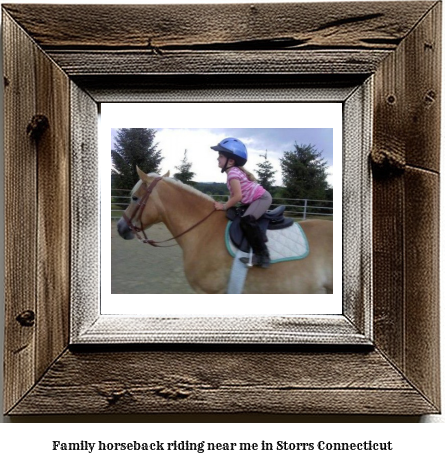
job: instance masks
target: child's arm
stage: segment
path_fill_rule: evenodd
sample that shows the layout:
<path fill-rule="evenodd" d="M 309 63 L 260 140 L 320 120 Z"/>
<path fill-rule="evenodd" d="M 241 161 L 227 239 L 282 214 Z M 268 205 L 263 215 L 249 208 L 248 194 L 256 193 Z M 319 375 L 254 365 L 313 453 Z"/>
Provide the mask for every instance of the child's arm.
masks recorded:
<path fill-rule="evenodd" d="M 228 201 L 224 204 L 218 203 L 220 202 L 215 202 L 215 209 L 218 210 L 226 210 L 240 202 L 242 198 L 241 185 L 239 180 L 237 179 L 232 179 L 231 181 L 230 179 L 230 184 L 233 194 Z"/>

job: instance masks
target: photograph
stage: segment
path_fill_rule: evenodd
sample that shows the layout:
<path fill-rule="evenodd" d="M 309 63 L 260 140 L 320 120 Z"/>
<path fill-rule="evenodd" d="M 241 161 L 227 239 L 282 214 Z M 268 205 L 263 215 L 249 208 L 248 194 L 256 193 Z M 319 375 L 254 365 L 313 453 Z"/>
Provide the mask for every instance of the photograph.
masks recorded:
<path fill-rule="evenodd" d="M 333 132 L 332 128 L 288 129 L 169 129 L 123 128 L 111 131 L 116 134 L 111 154 L 112 164 L 111 218 L 116 240 L 112 242 L 112 294 L 140 293 L 230 293 L 231 271 L 236 274 L 237 285 L 231 293 L 264 293 L 331 294 L 333 290 L 333 235 L 332 231 L 333 213 Z M 179 249 L 157 251 L 132 243 L 132 250 L 118 238 L 126 240 L 137 238 L 140 242 L 161 248 L 179 245 Z M 173 173 L 159 174 L 168 161 L 174 166 Z M 254 276 L 256 269 L 252 269 L 246 284 L 247 269 L 255 266 L 263 270 Z M 138 268 L 146 270 L 142 277 L 132 275 Z M 174 164 L 182 144 L 184 157 Z M 271 265 L 293 261 L 297 262 L 280 267 Z M 206 145 L 211 139 L 219 141 L 213 146 Z M 156 185 L 158 196 L 150 197 Z M 161 177 L 165 181 L 160 186 L 156 180 Z M 177 267 L 183 260 L 184 270 Z M 238 259 L 243 265 L 235 266 Z"/>

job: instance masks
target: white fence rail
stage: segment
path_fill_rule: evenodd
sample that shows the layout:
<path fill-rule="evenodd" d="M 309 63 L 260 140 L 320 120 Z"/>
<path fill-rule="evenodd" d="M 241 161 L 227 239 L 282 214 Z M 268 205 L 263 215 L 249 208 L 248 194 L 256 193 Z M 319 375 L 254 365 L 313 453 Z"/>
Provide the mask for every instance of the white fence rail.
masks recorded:
<path fill-rule="evenodd" d="M 312 217 L 326 217 L 331 218 L 333 215 L 333 202 L 326 200 L 302 199 L 278 198 L 273 198 L 272 208 L 282 205 L 286 206 L 285 215 L 287 216 L 302 219 L 308 219 Z M 112 218 L 116 218 L 120 217 L 122 212 L 128 205 L 130 201 L 130 190 L 114 189 L 111 192 L 112 203 L 111 204 L 111 212 Z M 229 197 L 228 195 L 209 195 L 214 199 L 222 202 L 226 201 Z"/>

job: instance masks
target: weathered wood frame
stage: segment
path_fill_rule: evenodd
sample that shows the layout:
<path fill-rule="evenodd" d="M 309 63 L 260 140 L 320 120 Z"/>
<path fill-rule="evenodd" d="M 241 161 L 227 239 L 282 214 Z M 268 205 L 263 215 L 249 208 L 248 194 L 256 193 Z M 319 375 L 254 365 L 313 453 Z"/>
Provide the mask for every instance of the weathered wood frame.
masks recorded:
<path fill-rule="evenodd" d="M 439 369 L 438 240 L 441 20 L 441 2 L 407 2 L 368 3 L 220 5 L 150 6 L 118 5 L 3 5 L 5 121 L 5 222 L 6 252 L 5 281 L 5 370 L 4 411 L 9 415 L 64 413 L 144 413 L 165 412 L 188 413 L 353 413 L 412 414 L 437 413 L 440 409 Z M 77 347 L 69 346 L 70 299 L 78 284 L 71 277 L 72 228 L 85 223 L 85 216 L 98 214 L 79 208 L 70 211 L 70 179 L 83 183 L 82 173 L 73 172 L 72 155 L 94 168 L 95 127 L 90 124 L 72 126 L 74 107 L 92 115 L 100 102 L 113 101 L 117 94 L 130 101 L 152 92 L 168 89 L 175 95 L 206 87 L 217 93 L 220 87 L 230 87 L 242 98 L 244 88 L 259 85 L 273 89 L 358 85 L 373 76 L 372 147 L 369 160 L 373 167 L 373 294 L 372 349 L 352 345 L 286 346 L 168 345 Z M 83 196 L 91 196 L 86 181 Z M 87 306 L 92 296 L 82 294 Z"/>

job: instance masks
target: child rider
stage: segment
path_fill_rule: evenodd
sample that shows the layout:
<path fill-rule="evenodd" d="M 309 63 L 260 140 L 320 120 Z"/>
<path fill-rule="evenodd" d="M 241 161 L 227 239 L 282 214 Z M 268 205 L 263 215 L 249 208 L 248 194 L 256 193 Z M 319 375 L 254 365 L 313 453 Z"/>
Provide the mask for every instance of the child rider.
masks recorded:
<path fill-rule="evenodd" d="M 247 150 L 245 145 L 238 139 L 231 137 L 224 139 L 217 145 L 210 148 L 218 152 L 218 165 L 222 173 L 227 173 L 227 183 L 230 194 L 229 200 L 224 204 L 215 201 L 214 205 L 216 210 L 226 210 L 240 202 L 248 207 L 241 219 L 241 227 L 248 241 L 252 248 L 254 255 L 252 263 L 256 266 L 264 268 L 268 268 L 270 264 L 270 258 L 268 249 L 265 243 L 264 237 L 257 221 L 269 208 L 272 202 L 272 198 L 269 192 L 256 182 L 255 177 L 243 167 L 247 160 Z M 240 258 L 245 263 L 249 262 L 247 258 Z"/>

